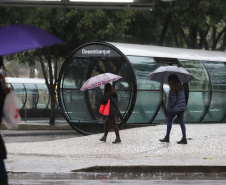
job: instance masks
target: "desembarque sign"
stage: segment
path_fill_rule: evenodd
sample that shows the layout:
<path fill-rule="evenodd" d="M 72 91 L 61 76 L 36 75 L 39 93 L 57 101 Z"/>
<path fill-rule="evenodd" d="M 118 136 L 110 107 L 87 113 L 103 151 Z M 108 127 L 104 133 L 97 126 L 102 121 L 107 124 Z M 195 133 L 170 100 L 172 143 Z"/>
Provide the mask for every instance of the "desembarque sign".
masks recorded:
<path fill-rule="evenodd" d="M 87 46 L 80 49 L 74 54 L 74 57 L 106 57 L 104 58 L 109 57 L 120 57 L 122 56 L 118 53 L 117 53 L 115 49 L 102 45 L 89 45 L 91 46 Z"/>

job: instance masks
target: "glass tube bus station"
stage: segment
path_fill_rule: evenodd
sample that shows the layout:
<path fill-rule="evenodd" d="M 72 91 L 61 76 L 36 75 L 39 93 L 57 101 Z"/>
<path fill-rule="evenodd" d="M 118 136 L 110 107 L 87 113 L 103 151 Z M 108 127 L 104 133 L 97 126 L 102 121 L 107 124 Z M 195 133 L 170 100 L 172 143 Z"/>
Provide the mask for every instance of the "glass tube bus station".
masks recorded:
<path fill-rule="evenodd" d="M 12 88 L 17 96 L 19 101 L 19 109 L 24 109 L 25 107 L 28 109 L 36 109 L 34 108 L 40 109 L 44 109 L 49 108 L 49 93 L 46 85 L 45 84 L 45 80 L 43 79 L 39 79 L 19 78 L 14 78 L 6 77 L 6 80 L 8 87 Z"/>
<path fill-rule="evenodd" d="M 154 46 L 119 43 L 99 42 L 91 42 L 83 45 L 74 50 L 74 51 L 63 64 L 59 77 L 58 94 L 60 108 L 69 124 L 77 131 L 84 134 L 91 134 L 103 132 L 103 126 L 105 117 L 99 113 L 100 99 L 103 93 L 104 86 L 84 91 L 79 90 L 88 78 L 103 73 L 108 72 L 122 76 L 122 78 L 112 84 L 118 93 L 119 99 L 119 108 L 123 116 L 122 120 L 118 120 L 119 127 L 125 123 L 142 125 L 145 124 L 165 123 L 167 115 L 167 102 L 169 87 L 167 84 L 163 84 L 149 80 L 146 76 L 160 66 L 171 65 L 182 66 L 192 74 L 195 78 L 192 82 L 183 84 L 186 96 L 187 104 L 187 108 L 185 114 L 185 123 L 205 123 L 226 122 L 226 53 L 201 50 L 183 49 Z"/>
<path fill-rule="evenodd" d="M 6 77 L 6 80 L 7 86 L 13 89 L 15 93 L 18 98 L 19 102 L 20 116 L 25 119 L 24 120 L 32 118 L 39 119 L 47 119 L 49 118 L 50 110 L 50 98 L 48 89 L 46 84 L 45 83 L 45 79 L 24 78 L 16 78 Z M 60 118 L 63 116 L 57 104 L 56 111 L 56 117 Z"/>

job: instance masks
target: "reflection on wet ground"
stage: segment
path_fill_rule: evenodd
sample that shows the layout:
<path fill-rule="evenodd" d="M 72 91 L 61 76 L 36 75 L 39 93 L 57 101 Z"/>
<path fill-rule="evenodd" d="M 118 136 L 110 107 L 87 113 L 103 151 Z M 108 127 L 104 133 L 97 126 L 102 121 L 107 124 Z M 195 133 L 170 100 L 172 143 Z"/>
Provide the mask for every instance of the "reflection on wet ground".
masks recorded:
<path fill-rule="evenodd" d="M 80 173 L 75 173 L 49 173 L 45 174 L 41 173 L 9 173 L 9 184 L 13 185 L 24 184 L 24 185 L 29 184 L 35 184 L 50 185 L 57 184 L 61 185 L 82 184 L 126 184 L 130 185 L 135 184 L 170 184 L 211 184 L 216 184 L 221 185 L 226 184 L 226 173 L 166 173 L 83 173 L 85 172 Z"/>
<path fill-rule="evenodd" d="M 5 144 L 6 143 L 11 143 L 28 142 L 37 142 L 50 141 L 62 139 L 73 138 L 76 136 L 70 135 L 59 135 L 61 136 L 54 135 L 50 135 L 48 136 L 25 136 L 9 137 L 4 137 Z M 78 137 L 77 135 L 76 137 Z"/>

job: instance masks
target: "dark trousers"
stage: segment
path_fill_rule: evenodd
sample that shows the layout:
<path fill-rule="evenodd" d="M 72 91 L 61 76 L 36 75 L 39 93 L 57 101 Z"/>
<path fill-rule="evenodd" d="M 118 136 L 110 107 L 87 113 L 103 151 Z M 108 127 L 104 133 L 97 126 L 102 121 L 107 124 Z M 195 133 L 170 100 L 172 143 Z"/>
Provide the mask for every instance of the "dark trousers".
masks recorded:
<path fill-rule="evenodd" d="M 115 132 L 117 138 L 118 136 L 119 138 L 119 131 L 118 126 L 116 122 L 116 116 L 112 116 L 111 115 L 107 116 L 107 117 L 105 121 L 104 131 L 104 135 L 107 136 L 108 134 L 110 124 L 111 124 Z"/>
<path fill-rule="evenodd" d="M 178 112 L 176 113 L 169 113 L 167 119 L 167 131 L 166 136 L 169 136 L 170 134 L 170 133 L 172 126 L 172 122 L 175 116 L 177 115 L 178 121 L 180 124 L 180 125 L 182 132 L 182 137 L 186 138 L 186 128 L 184 122 L 184 112 Z"/>
<path fill-rule="evenodd" d="M 8 185 L 8 178 L 6 170 L 4 163 L 4 160 L 2 159 L 0 159 L 0 184 L 3 185 Z"/>

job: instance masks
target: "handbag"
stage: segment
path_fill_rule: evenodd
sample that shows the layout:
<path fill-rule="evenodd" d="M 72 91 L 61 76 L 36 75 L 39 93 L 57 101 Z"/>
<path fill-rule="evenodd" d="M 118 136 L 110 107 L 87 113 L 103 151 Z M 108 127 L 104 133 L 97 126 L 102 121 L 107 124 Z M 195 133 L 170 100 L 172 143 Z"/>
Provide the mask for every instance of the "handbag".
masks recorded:
<path fill-rule="evenodd" d="M 18 99 L 13 90 L 11 90 L 11 91 L 7 93 L 4 101 L 3 110 L 3 122 L 8 129 L 17 129 L 21 119 L 19 112 L 19 103 Z"/>
<path fill-rule="evenodd" d="M 101 114 L 108 116 L 109 115 L 110 105 L 110 99 L 109 97 L 107 104 L 101 104 L 99 111 Z"/>

